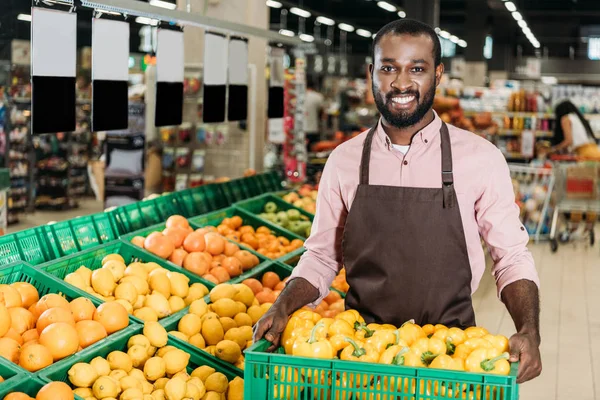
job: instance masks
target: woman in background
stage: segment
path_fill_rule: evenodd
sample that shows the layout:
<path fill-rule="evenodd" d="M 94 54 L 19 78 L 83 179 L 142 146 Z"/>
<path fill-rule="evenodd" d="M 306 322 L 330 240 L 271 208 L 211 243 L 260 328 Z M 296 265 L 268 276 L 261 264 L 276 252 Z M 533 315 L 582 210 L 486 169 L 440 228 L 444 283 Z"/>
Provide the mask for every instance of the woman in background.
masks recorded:
<path fill-rule="evenodd" d="M 600 148 L 596 143 L 593 133 L 589 123 L 573 103 L 567 100 L 560 103 L 555 107 L 556 123 L 552 151 L 555 152 L 560 152 L 564 150 L 568 150 L 572 151 L 578 156 L 588 160 L 600 161 Z"/>

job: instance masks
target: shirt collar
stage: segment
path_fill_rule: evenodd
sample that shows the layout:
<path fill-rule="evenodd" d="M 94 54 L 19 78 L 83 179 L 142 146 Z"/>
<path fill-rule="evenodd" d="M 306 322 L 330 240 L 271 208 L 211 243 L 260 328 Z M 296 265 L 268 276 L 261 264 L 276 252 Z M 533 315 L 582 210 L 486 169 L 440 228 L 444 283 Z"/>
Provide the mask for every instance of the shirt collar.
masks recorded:
<path fill-rule="evenodd" d="M 414 144 L 417 140 L 421 142 L 426 144 L 431 142 L 436 135 L 438 135 L 442 125 L 442 121 L 436 112 L 433 109 L 434 117 L 432 122 L 425 127 L 414 135 L 412 144 Z M 392 144 L 391 140 L 388 136 L 383 128 L 381 118 L 380 118 L 377 125 L 376 131 L 376 135 L 381 144 L 388 150 L 392 150 Z"/>

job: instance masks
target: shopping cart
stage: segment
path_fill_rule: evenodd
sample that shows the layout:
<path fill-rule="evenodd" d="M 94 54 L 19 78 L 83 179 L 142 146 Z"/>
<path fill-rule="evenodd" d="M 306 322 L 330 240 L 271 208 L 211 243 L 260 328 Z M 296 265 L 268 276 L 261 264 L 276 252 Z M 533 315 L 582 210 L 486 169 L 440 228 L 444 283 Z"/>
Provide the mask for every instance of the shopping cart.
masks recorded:
<path fill-rule="evenodd" d="M 600 212 L 600 162 L 578 162 L 574 160 L 569 161 L 555 162 L 554 166 L 555 184 L 555 203 L 550 233 L 550 243 L 553 253 L 557 250 L 559 241 L 564 243 L 577 240 L 589 240 L 590 245 L 594 245 L 595 241 L 594 226 Z M 564 229 L 557 236 L 557 228 L 560 218 L 564 218 Z"/>
<path fill-rule="evenodd" d="M 509 168 L 514 187 L 516 200 L 521 210 L 520 217 L 530 236 L 537 243 L 542 239 L 546 239 L 550 233 L 549 224 L 549 211 L 551 206 L 550 201 L 554 185 L 554 176 L 551 168 L 528 166 L 521 164 L 509 164 Z"/>

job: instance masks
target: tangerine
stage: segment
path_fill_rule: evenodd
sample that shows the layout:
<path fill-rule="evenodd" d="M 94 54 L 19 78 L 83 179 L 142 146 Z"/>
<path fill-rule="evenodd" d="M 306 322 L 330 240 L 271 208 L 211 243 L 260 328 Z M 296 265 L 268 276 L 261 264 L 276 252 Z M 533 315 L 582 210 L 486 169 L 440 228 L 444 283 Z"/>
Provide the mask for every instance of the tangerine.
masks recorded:
<path fill-rule="evenodd" d="M 107 337 L 107 332 L 103 325 L 99 322 L 91 320 L 83 320 L 78 322 L 77 322 L 75 327 L 77 331 L 79 338 L 79 344 L 83 349 Z"/>
<path fill-rule="evenodd" d="M 144 248 L 156 255 L 167 260 L 173 252 L 175 248 L 172 240 L 167 237 L 159 232 L 153 232 L 145 239 L 144 244 Z"/>
<path fill-rule="evenodd" d="M 64 322 L 56 322 L 46 327 L 40 335 L 39 343 L 47 348 L 50 352 L 54 361 L 62 359 L 77 352 L 79 345 L 79 338 L 75 326 Z"/>
<path fill-rule="evenodd" d="M 73 316 L 76 323 L 83 320 L 91 320 L 96 309 L 93 303 L 89 299 L 82 297 L 75 299 L 71 301 L 70 305 Z"/>
<path fill-rule="evenodd" d="M 36 396 L 36 400 L 73 400 L 74 396 L 73 392 L 70 386 L 63 382 L 51 382 L 42 387 Z"/>
<path fill-rule="evenodd" d="M 18 291 L 21 296 L 22 303 L 22 307 L 28 308 L 39 300 L 39 295 L 37 290 L 34 286 L 29 283 L 25 282 L 16 282 L 10 285 L 10 286 L 14 288 Z"/>
<path fill-rule="evenodd" d="M 172 227 L 170 228 L 166 228 L 162 233 L 169 238 L 170 238 L 176 248 L 181 247 L 185 238 L 188 234 L 187 229 L 180 227 Z"/>
<path fill-rule="evenodd" d="M 127 327 L 129 322 L 127 310 L 119 303 L 113 301 L 101 304 L 96 310 L 92 319 L 102 324 L 108 334 L 111 334 L 124 328 Z"/>
<path fill-rule="evenodd" d="M 75 320 L 71 311 L 63 308 L 56 307 L 47 310 L 42 313 L 37 322 L 36 328 L 39 334 L 48 326 L 54 323 L 60 322 L 67 323 L 75 328 Z"/>
<path fill-rule="evenodd" d="M 205 235 L 202 233 L 197 232 L 193 232 L 188 235 L 183 242 L 183 247 L 188 253 L 195 252 L 201 252 L 205 250 L 206 246 Z"/>
<path fill-rule="evenodd" d="M 186 218 L 180 215 L 172 215 L 167 219 L 166 223 L 166 227 L 169 228 L 177 227 L 182 228 L 190 228 L 189 222 L 188 222 Z"/>
<path fill-rule="evenodd" d="M 53 363 L 53 358 L 48 348 L 38 343 L 34 343 L 23 347 L 23 348 L 19 358 L 19 365 L 25 369 L 30 372 L 35 372 L 48 366 Z"/>

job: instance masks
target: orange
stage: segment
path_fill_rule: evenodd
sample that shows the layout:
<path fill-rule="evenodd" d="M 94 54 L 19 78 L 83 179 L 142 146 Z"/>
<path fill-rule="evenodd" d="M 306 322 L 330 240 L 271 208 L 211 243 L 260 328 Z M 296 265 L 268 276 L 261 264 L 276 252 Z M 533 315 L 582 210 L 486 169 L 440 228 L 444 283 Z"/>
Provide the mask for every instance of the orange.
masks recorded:
<path fill-rule="evenodd" d="M 243 221 L 241 217 L 237 216 L 233 216 L 230 218 L 230 222 L 233 229 L 237 229 L 241 227 L 243 223 Z"/>
<path fill-rule="evenodd" d="M 141 236 L 135 236 L 131 241 L 132 244 L 138 247 L 144 248 L 145 238 Z"/>
<path fill-rule="evenodd" d="M 239 276 L 243 272 L 242 268 L 241 261 L 234 257 L 225 257 L 222 262 L 222 266 L 226 269 L 228 273 L 231 277 L 235 277 Z"/>
<path fill-rule="evenodd" d="M 205 250 L 206 246 L 205 235 L 201 233 L 197 232 L 193 232 L 188 235 L 183 242 L 183 247 L 188 253 L 195 252 L 201 252 Z"/>
<path fill-rule="evenodd" d="M 225 249 L 225 245 L 226 241 L 222 236 L 215 232 L 211 232 L 205 235 L 206 247 L 206 251 L 212 255 L 215 256 L 223 253 Z"/>
<path fill-rule="evenodd" d="M 144 244 L 144 248 L 156 255 L 160 257 L 165 259 L 169 258 L 174 251 L 175 247 L 172 241 L 166 236 L 159 232 L 153 232 L 145 239 Z"/>
<path fill-rule="evenodd" d="M 13 307 L 8 309 L 10 314 L 12 323 L 11 327 L 17 332 L 21 335 L 26 331 L 27 331 L 35 327 L 35 323 L 33 314 L 24 308 L 20 307 Z"/>
<path fill-rule="evenodd" d="M 32 340 L 36 340 L 39 339 L 39 334 L 37 330 L 38 329 L 33 328 L 23 333 L 22 336 L 24 343 L 26 343 Z"/>
<path fill-rule="evenodd" d="M 79 338 L 79 344 L 83 349 L 107 337 L 107 333 L 106 330 L 102 324 L 96 321 L 90 320 L 83 320 L 76 323 L 76 328 Z"/>
<path fill-rule="evenodd" d="M 16 282 L 10 285 L 10 286 L 14 288 L 18 291 L 21 296 L 22 302 L 22 307 L 28 308 L 39 300 L 39 295 L 37 290 L 34 286 L 29 283 L 25 282 Z"/>
<path fill-rule="evenodd" d="M 222 224 L 217 227 L 217 232 L 222 235 L 226 235 L 234 232 L 229 226 Z"/>
<path fill-rule="evenodd" d="M 19 343 L 21 345 L 23 345 L 24 342 L 22 337 L 15 329 L 11 327 L 4 336 L 4 338 L 9 338 L 13 339 Z"/>
<path fill-rule="evenodd" d="M 5 306 L 5 305 L 0 302 L 0 337 L 5 335 L 8 331 L 12 324 L 12 321 L 11 316 L 9 311 Z"/>
<path fill-rule="evenodd" d="M 255 235 L 251 233 L 245 233 L 241 235 L 241 241 L 248 246 L 256 250 L 257 249 L 259 248 L 259 242 Z"/>
<path fill-rule="evenodd" d="M 175 249 L 171 256 L 169 257 L 169 261 L 179 266 L 179 267 L 183 266 L 183 263 L 185 259 L 188 254 L 188 252 L 183 249 Z"/>
<path fill-rule="evenodd" d="M 57 361 L 75 353 L 78 349 L 79 345 L 79 339 L 77 331 L 73 325 L 63 322 L 56 322 L 46 327 L 40 335 L 39 343 L 47 348 L 50 352 L 54 361 Z"/>
<path fill-rule="evenodd" d="M 13 392 L 4 397 L 4 400 L 33 400 L 31 397 L 24 393 L 20 392 Z"/>
<path fill-rule="evenodd" d="M 229 257 L 233 256 L 236 252 L 240 250 L 239 246 L 234 243 L 228 242 L 226 242 L 224 252 L 225 256 Z"/>
<path fill-rule="evenodd" d="M 210 274 L 206 274 L 202 276 L 204 279 L 208 281 L 218 285 L 220 282 L 214 275 Z"/>
<path fill-rule="evenodd" d="M 183 267 L 187 270 L 197 275 L 201 276 L 207 273 L 210 265 L 203 253 L 199 252 L 190 252 L 185 258 L 183 262 Z"/>
<path fill-rule="evenodd" d="M 276 299 L 276 297 L 273 292 L 262 291 L 255 296 L 257 300 L 260 304 L 269 303 L 274 303 Z"/>
<path fill-rule="evenodd" d="M 182 216 L 178 215 L 173 215 L 168 218 L 166 222 L 166 227 L 169 228 L 177 227 L 182 228 L 188 228 L 190 227 L 188 222 L 186 218 Z"/>
<path fill-rule="evenodd" d="M 270 289 L 274 289 L 276 285 L 280 282 L 280 280 L 279 276 L 275 273 L 271 271 L 269 271 L 264 274 L 262 278 L 262 282 L 263 286 L 268 288 Z"/>
<path fill-rule="evenodd" d="M 290 243 L 290 245 L 297 249 L 303 246 L 304 244 L 304 242 L 302 240 L 298 239 L 293 239 Z"/>
<path fill-rule="evenodd" d="M 93 303 L 89 299 L 82 297 L 75 299 L 71 301 L 70 306 L 73 315 L 75 323 L 83 320 L 91 320 L 96 309 Z"/>
<path fill-rule="evenodd" d="M 18 342 L 13 339 L 4 337 L 5 338 L 0 338 L 0 356 L 15 363 L 18 363 L 21 350 L 21 346 Z"/>
<path fill-rule="evenodd" d="M 57 307 L 63 308 L 70 311 L 70 307 L 69 303 L 66 299 L 61 296 L 57 294 L 50 293 L 44 296 L 36 303 L 34 311 L 30 310 L 34 315 L 36 319 L 40 317 L 43 312 L 49 309 Z"/>
<path fill-rule="evenodd" d="M 268 228 L 264 226 L 260 226 L 262 227 L 257 228 L 256 232 L 257 234 L 261 234 L 270 235 L 271 234 L 271 230 Z"/>
<path fill-rule="evenodd" d="M 0 284 L 0 295 L 3 295 L 4 299 L 4 303 L 7 308 L 14 307 L 22 307 L 22 301 L 20 293 L 13 287 L 5 284 Z"/>
<path fill-rule="evenodd" d="M 274 290 L 282 291 L 285 287 L 285 282 L 283 281 L 279 282 L 274 288 Z"/>
<path fill-rule="evenodd" d="M 173 227 L 167 228 L 161 232 L 170 239 L 173 243 L 176 248 L 181 247 L 185 238 L 188 234 L 188 231 L 186 229 L 179 227 Z"/>
<path fill-rule="evenodd" d="M 263 286 L 261 282 L 254 278 L 245 279 L 242 283 L 251 288 L 255 295 L 259 293 L 263 290 Z"/>
<path fill-rule="evenodd" d="M 254 234 L 256 233 L 254 228 L 251 226 L 248 225 L 240 227 L 237 231 L 241 235 L 245 233 L 250 233 Z"/>
<path fill-rule="evenodd" d="M 61 308 L 55 307 L 57 308 L 52 308 L 43 312 L 39 318 L 36 327 L 40 335 L 44 329 L 48 326 L 54 323 L 59 322 L 63 322 L 75 326 L 75 320 L 71 311 Z"/>
<path fill-rule="evenodd" d="M 245 250 L 240 250 L 234 254 L 234 257 L 239 259 L 242 265 L 242 270 L 246 271 L 252 268 L 258 264 L 258 261 L 255 265 L 254 255 L 249 252 Z"/>
<path fill-rule="evenodd" d="M 323 299 L 326 303 L 331 304 L 341 299 L 341 297 L 339 293 L 335 291 L 331 290 L 328 295 Z"/>
<path fill-rule="evenodd" d="M 225 226 L 231 229 L 235 229 L 231 220 L 231 218 L 226 218 L 222 220 L 220 225 L 218 226 Z M 217 231 L 218 229 L 220 227 L 217 227 Z"/>
<path fill-rule="evenodd" d="M 214 276 L 219 282 L 220 283 L 222 283 L 230 280 L 231 278 L 227 271 L 224 267 L 217 267 L 211 269 L 210 274 Z"/>
<path fill-rule="evenodd" d="M 53 363 L 53 359 L 52 355 L 48 349 L 40 344 L 31 344 L 23 347 L 19 360 L 19 365 L 25 369 L 30 372 L 35 372 L 52 364 Z"/>
<path fill-rule="evenodd" d="M 93 319 L 103 325 L 107 333 L 111 334 L 124 328 L 127 327 L 129 322 L 127 310 L 120 304 L 114 301 L 110 301 L 100 305 L 94 314 Z"/>
<path fill-rule="evenodd" d="M 74 396 L 73 392 L 70 386 L 63 382 L 51 382 L 42 387 L 36 396 L 36 400 L 73 400 Z"/>

